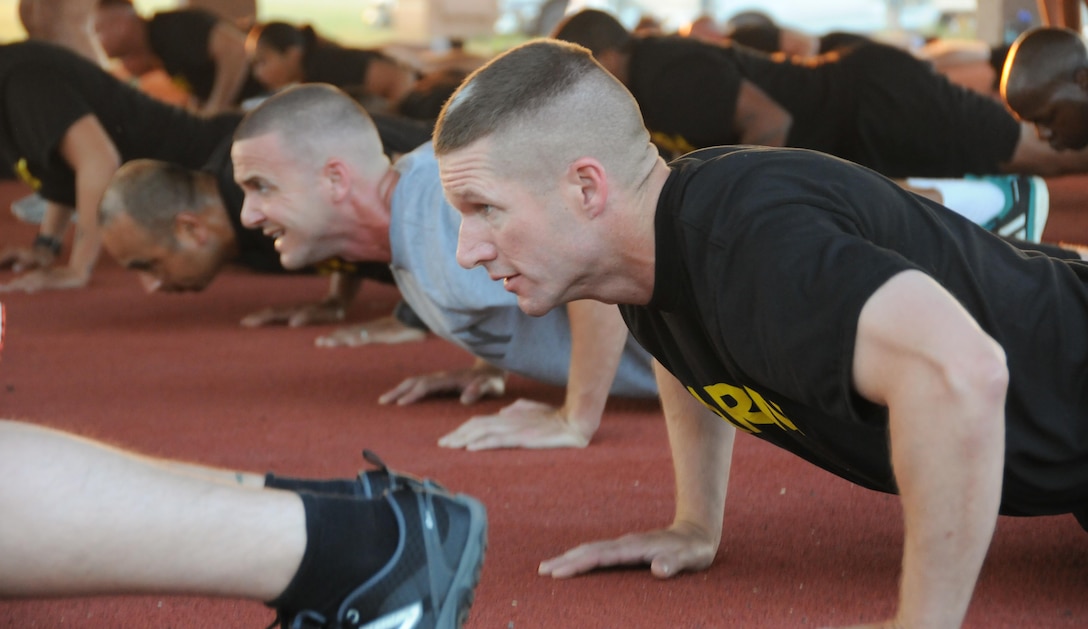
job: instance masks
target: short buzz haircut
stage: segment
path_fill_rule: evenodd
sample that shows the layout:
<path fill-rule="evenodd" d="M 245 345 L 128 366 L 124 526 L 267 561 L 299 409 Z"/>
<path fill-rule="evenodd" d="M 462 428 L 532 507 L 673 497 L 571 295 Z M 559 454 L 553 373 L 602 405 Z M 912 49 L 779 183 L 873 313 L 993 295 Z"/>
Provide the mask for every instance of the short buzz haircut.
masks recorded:
<path fill-rule="evenodd" d="M 560 170 L 577 158 L 587 156 L 599 159 L 612 174 L 629 182 L 646 174 L 649 153 L 656 156 L 636 102 L 627 89 L 594 60 L 589 51 L 581 46 L 555 40 L 535 40 L 511 49 L 495 58 L 471 74 L 445 105 L 435 128 L 434 139 L 435 154 L 441 156 L 466 147 L 484 138 L 493 139 L 498 162 L 510 173 L 525 175 L 531 180 L 546 180 L 546 177 L 531 177 L 531 173 L 552 174 L 548 169 Z"/>
<path fill-rule="evenodd" d="M 1011 109 L 1017 112 L 1022 98 L 1040 90 L 1051 89 L 1063 83 L 1074 81 L 1074 74 L 1088 64 L 1088 50 L 1078 33 L 1070 29 L 1050 27 L 1038 27 L 1025 32 L 1010 47 L 1002 73 L 1001 92 Z"/>
<path fill-rule="evenodd" d="M 580 45 L 588 49 L 596 57 L 605 51 L 614 50 L 624 52 L 630 47 L 633 36 L 614 16 L 604 11 L 593 9 L 585 9 L 569 16 L 557 25 L 553 33 L 553 38 Z"/>
<path fill-rule="evenodd" d="M 298 165 L 310 164 L 314 169 L 319 169 L 333 156 L 350 159 L 365 176 L 377 176 L 388 167 L 389 162 L 383 151 L 382 143 L 375 124 L 363 107 L 340 89 L 328 84 L 308 83 L 293 86 L 278 92 L 247 113 L 237 127 L 233 138 L 236 142 L 276 133 Z"/>
<path fill-rule="evenodd" d="M 150 159 L 136 159 L 125 163 L 117 170 L 105 192 L 99 207 L 99 224 L 106 227 L 122 215 L 127 215 L 139 226 L 156 239 L 165 242 L 174 240 L 174 225 L 176 217 L 183 212 L 199 212 L 211 202 L 198 184 L 198 178 L 204 174 L 172 163 Z"/>

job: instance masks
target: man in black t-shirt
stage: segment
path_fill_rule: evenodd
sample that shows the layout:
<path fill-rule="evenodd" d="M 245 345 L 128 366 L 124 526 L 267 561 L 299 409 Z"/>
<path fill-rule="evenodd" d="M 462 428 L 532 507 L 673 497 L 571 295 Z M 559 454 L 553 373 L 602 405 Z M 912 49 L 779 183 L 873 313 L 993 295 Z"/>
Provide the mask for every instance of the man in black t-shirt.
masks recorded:
<path fill-rule="evenodd" d="M 548 40 L 515 47 L 473 75 L 448 102 L 436 127 L 434 143 L 445 194 L 462 215 L 457 259 L 465 267 L 482 266 L 516 296 L 522 310 L 537 316 L 574 299 L 619 303 L 629 329 L 659 363 L 658 382 L 669 431 L 677 484 L 676 520 L 665 529 L 582 546 L 540 566 L 541 574 L 563 577 L 618 563 L 648 562 L 659 578 L 710 565 L 720 542 L 733 441 L 738 428 L 864 487 L 899 494 L 906 524 L 900 595 L 896 618 L 880 626 L 943 628 L 961 625 L 999 513 L 1024 516 L 1073 513 L 1088 527 L 1088 265 L 1020 251 L 945 208 L 908 192 L 869 169 L 815 151 L 745 146 L 702 150 L 666 165 L 652 144 L 635 99 L 580 47 Z"/>
<path fill-rule="evenodd" d="M 240 117 L 234 113 L 205 119 L 155 100 L 116 79 L 89 60 L 65 48 L 34 40 L 0 46 L 0 159 L 47 200 L 47 211 L 33 249 L 8 249 L 0 258 L 23 268 L 41 267 L 1 286 L 0 290 L 37 290 L 81 287 L 89 281 L 100 248 L 96 214 L 102 193 L 115 169 L 126 160 L 143 157 L 166 160 L 190 168 L 200 167 L 224 138 L 230 136 Z M 73 211 L 78 226 L 67 266 L 51 266 L 58 253 Z"/>
<path fill-rule="evenodd" d="M 1030 125 L 1021 124 L 994 100 L 953 84 L 907 52 L 879 43 L 860 44 L 814 61 L 764 55 L 738 46 L 720 45 L 677 37 L 633 37 L 610 14 L 588 9 L 572 16 L 557 28 L 556 37 L 586 46 L 634 94 L 656 143 L 674 156 L 702 147 L 731 144 L 800 147 L 830 153 L 871 168 L 889 177 L 962 177 L 969 174 L 1024 173 L 1047 175 L 1088 171 L 1088 151 L 1059 153 L 1036 136 Z"/>
<path fill-rule="evenodd" d="M 101 0 L 97 11 L 96 29 L 106 56 L 120 60 L 128 72 L 137 77 L 160 67 L 180 86 L 193 97 L 200 112 L 209 115 L 236 108 L 242 101 L 263 92 L 260 84 L 252 77 L 245 49 L 245 33 L 228 21 L 205 11 L 194 9 L 160 12 L 146 19 L 137 13 L 130 0 Z"/>

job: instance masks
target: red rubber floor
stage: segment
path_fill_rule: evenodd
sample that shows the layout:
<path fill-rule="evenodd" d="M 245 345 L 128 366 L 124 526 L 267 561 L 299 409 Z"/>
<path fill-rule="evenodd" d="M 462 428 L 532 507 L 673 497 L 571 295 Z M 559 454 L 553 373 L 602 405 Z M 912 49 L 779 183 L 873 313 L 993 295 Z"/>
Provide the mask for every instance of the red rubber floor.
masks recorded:
<path fill-rule="evenodd" d="M 452 489 L 477 495 L 490 509 L 490 549 L 468 626 L 473 628 L 812 627 L 880 620 L 893 611 L 902 534 L 897 499 L 860 489 L 746 436 L 738 442 L 722 547 L 712 569 L 661 583 L 641 569 L 612 570 L 560 582 L 536 576 L 537 563 L 583 541 L 666 524 L 672 511 L 672 481 L 664 428 L 656 402 L 612 400 L 598 437 L 587 450 L 464 452 L 437 448 L 435 440 L 474 413 L 492 412 L 519 396 L 559 403 L 562 390 L 514 378 L 506 399 L 466 408 L 448 397 L 398 409 L 377 405 L 377 396 L 410 374 L 467 364 L 467 355 L 437 339 L 402 346 L 331 350 L 314 348 L 313 339 L 322 329 L 240 329 L 237 321 L 259 307 L 318 298 L 325 288 L 322 278 L 262 276 L 231 269 L 201 295 L 144 295 L 132 275 L 103 260 L 90 289 L 63 293 L 0 295 L 9 310 L 9 333 L 0 369 L 0 415 L 65 429 L 151 454 L 238 468 L 313 476 L 352 475 L 361 466 L 360 449 L 373 448 L 394 467 L 437 478 Z M 1088 537 L 1069 516 L 1031 519 L 1002 518 L 965 625 L 971 628 L 1088 627 Z M 274 616 L 259 603 L 194 597 L 142 596 L 0 602 L 0 628 L 261 628 Z M 1049 238 L 1088 241 L 1088 177 L 1053 180 Z M 0 183 L 0 244 L 28 243 L 36 231 L 15 221 L 5 208 L 26 190 L 14 183 Z M 367 285 L 350 319 L 370 319 L 389 311 L 397 298 L 392 289 Z"/>

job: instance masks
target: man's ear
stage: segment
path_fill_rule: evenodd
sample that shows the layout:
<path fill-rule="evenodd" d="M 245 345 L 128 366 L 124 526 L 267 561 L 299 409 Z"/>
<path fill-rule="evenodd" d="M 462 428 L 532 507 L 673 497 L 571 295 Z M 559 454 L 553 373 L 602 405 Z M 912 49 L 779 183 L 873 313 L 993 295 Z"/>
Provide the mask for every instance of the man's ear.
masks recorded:
<path fill-rule="evenodd" d="M 341 201 L 350 194 L 352 183 L 351 173 L 347 166 L 342 160 L 335 158 L 330 158 L 326 163 L 322 171 L 322 181 L 333 201 Z"/>
<path fill-rule="evenodd" d="M 1079 67 L 1074 73 L 1074 81 L 1083 92 L 1088 93 L 1088 67 Z"/>
<path fill-rule="evenodd" d="M 210 230 L 204 218 L 198 214 L 184 210 L 175 216 L 173 226 L 175 239 L 184 243 L 190 243 L 202 246 L 206 244 L 210 237 Z"/>
<path fill-rule="evenodd" d="M 596 159 L 591 157 L 582 157 L 572 162 L 568 170 L 568 177 L 569 183 L 577 188 L 579 196 L 579 205 L 590 219 L 604 212 L 607 203 L 609 186 L 607 175 L 603 165 Z"/>

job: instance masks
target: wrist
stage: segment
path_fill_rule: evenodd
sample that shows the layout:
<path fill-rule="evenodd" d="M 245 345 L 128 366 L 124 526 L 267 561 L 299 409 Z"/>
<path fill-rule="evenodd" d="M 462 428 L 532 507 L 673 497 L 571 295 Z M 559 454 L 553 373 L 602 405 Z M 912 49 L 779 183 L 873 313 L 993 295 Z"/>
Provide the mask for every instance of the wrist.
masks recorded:
<path fill-rule="evenodd" d="M 47 251 L 55 257 L 59 255 L 62 247 L 62 243 L 61 240 L 55 237 L 39 233 L 35 238 L 32 245 L 33 248 Z"/>
<path fill-rule="evenodd" d="M 603 413 L 603 409 L 589 412 L 582 411 L 575 409 L 569 405 L 565 405 L 560 411 L 560 416 L 564 418 L 568 424 L 576 429 L 589 440 L 596 432 L 600 425 Z"/>

